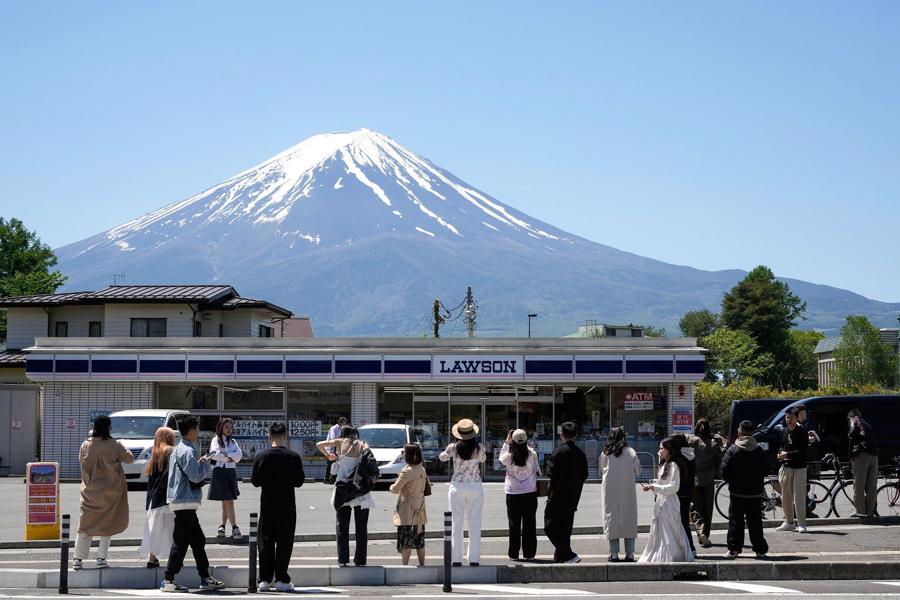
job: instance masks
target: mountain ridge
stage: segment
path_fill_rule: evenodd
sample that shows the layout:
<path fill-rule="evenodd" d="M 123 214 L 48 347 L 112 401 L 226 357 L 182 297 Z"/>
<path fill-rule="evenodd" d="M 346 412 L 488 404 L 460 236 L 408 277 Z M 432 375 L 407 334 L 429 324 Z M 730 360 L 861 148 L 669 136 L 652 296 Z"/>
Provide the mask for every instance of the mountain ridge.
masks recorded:
<path fill-rule="evenodd" d="M 718 309 L 722 294 L 747 273 L 738 269 L 707 271 L 626 252 L 561 230 L 496 199 L 381 133 L 365 129 L 313 136 L 191 197 L 172 203 L 96 235 L 57 249 L 60 269 L 70 277 L 66 288 L 105 286 L 102 273 L 126 271 L 129 283 L 227 282 L 245 294 L 264 298 L 312 317 L 323 335 L 410 335 L 435 298 L 458 298 L 470 284 L 480 300 L 480 334 L 517 335 L 524 329 L 524 314 L 539 313 L 536 331 L 556 335 L 568 334 L 586 319 L 654 324 L 675 332 L 681 313 L 700 308 Z M 869 315 L 877 324 L 889 323 L 900 304 L 881 303 L 839 288 L 785 278 L 809 305 L 807 326 L 832 331 L 850 311 Z"/>

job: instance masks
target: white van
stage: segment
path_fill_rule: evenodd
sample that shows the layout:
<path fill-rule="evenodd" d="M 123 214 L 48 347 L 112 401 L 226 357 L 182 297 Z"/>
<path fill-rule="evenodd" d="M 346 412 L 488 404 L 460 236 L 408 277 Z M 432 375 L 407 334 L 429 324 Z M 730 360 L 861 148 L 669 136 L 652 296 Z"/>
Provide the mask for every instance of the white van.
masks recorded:
<path fill-rule="evenodd" d="M 109 415 L 111 422 L 111 436 L 121 442 L 135 457 L 134 463 L 122 465 L 127 479 L 131 482 L 146 482 L 148 478 L 142 473 L 151 453 L 156 430 L 160 427 L 165 426 L 175 430 L 177 441 L 181 441 L 177 421 L 182 418 L 190 415 L 189 411 L 179 410 L 153 409 L 134 409 L 115 412 Z"/>
<path fill-rule="evenodd" d="M 396 479 L 399 473 L 406 465 L 403 456 L 403 446 L 408 443 L 415 443 L 416 439 L 411 427 L 400 424 L 372 424 L 359 427 L 359 438 L 367 443 L 378 463 L 380 475 L 379 481 Z"/>

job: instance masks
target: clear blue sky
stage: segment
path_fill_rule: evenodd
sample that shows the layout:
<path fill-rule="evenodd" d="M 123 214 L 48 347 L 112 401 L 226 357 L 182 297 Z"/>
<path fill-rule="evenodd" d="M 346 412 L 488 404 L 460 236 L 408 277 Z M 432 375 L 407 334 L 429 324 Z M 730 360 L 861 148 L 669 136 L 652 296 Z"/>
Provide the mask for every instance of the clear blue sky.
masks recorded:
<path fill-rule="evenodd" d="M 534 216 L 579 235 L 646 256 L 707 269 L 771 267 L 779 274 L 848 288 L 880 300 L 900 302 L 900 3 L 892 1 L 695 3 L 511 2 L 300 2 L 7 2 L 0 5 L 0 215 L 20 217 L 54 247 L 75 241 L 202 190 L 315 133 L 366 127 L 384 132 L 481 189 Z"/>

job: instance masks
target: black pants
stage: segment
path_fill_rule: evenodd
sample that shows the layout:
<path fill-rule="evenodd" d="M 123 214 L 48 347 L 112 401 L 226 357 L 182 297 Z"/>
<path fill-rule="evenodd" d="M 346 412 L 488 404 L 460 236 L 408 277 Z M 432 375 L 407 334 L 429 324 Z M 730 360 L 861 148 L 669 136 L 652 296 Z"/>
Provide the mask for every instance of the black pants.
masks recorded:
<path fill-rule="evenodd" d="M 353 513 L 355 524 L 355 545 L 354 564 L 361 567 L 367 563 L 367 530 L 369 514 L 369 509 L 363 509 L 356 507 L 343 506 L 337 510 L 337 529 L 338 563 L 343 564 L 349 563 L 349 529 L 351 512 Z"/>
<path fill-rule="evenodd" d="M 554 562 L 565 562 L 577 556 L 571 549 L 571 537 L 574 523 L 575 511 L 555 509 L 545 509 L 544 522 L 545 533 L 555 549 L 554 554 Z"/>
<path fill-rule="evenodd" d="M 509 539 L 508 556 L 512 559 L 518 559 L 521 546 L 523 558 L 531 560 L 535 557 L 537 545 L 536 528 L 536 514 L 538 503 L 536 492 L 522 494 L 507 494 L 506 498 L 509 532 Z"/>
<path fill-rule="evenodd" d="M 696 551 L 692 535 L 690 524 L 690 512 L 691 498 L 679 496 L 680 510 L 680 515 L 683 527 L 690 542 L 691 551 Z"/>
<path fill-rule="evenodd" d="M 173 542 L 167 564 L 165 576 L 166 580 L 172 581 L 181 570 L 189 546 L 190 547 L 201 579 L 209 577 L 209 563 L 205 549 L 205 536 L 198 519 L 196 510 L 174 510 L 174 523 Z"/>
<path fill-rule="evenodd" d="M 763 534 L 761 498 L 745 498 L 730 496 L 729 519 L 727 537 L 727 545 L 730 552 L 741 553 L 743 547 L 745 522 L 749 535 L 754 552 L 766 554 L 768 550 L 768 545 Z"/>
<path fill-rule="evenodd" d="M 272 583 L 276 581 L 287 583 L 291 580 L 287 570 L 290 562 L 294 541 L 296 522 L 296 512 L 287 510 L 270 513 L 261 513 L 259 521 L 259 537 L 258 541 L 259 561 L 259 581 Z"/>
<path fill-rule="evenodd" d="M 699 486 L 695 486 L 693 492 L 693 502 L 695 514 L 695 522 L 699 532 L 708 538 L 710 534 L 710 530 L 714 507 L 715 495 L 715 483 L 710 483 L 709 485 Z"/>

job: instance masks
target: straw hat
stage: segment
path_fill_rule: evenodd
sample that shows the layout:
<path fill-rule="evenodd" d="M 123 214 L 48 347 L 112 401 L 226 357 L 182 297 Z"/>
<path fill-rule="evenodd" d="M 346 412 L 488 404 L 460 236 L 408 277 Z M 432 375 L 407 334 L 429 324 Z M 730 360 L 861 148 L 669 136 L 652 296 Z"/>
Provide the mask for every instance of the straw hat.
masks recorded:
<path fill-rule="evenodd" d="M 479 432 L 478 426 L 470 419 L 461 419 L 457 424 L 452 427 L 452 435 L 456 438 L 462 440 L 466 440 L 474 438 Z"/>
<path fill-rule="evenodd" d="M 514 443 L 521 444 L 527 442 L 527 433 L 522 429 L 516 429 L 513 433 L 511 438 Z"/>

